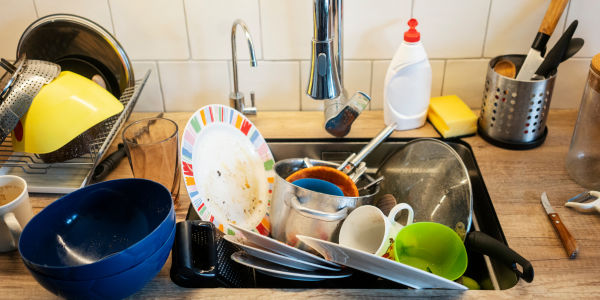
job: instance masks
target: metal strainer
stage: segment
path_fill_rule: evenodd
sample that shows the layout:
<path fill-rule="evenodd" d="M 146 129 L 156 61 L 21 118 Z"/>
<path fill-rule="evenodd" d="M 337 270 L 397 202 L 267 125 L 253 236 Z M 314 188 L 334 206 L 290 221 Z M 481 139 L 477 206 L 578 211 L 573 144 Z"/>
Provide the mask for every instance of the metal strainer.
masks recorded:
<path fill-rule="evenodd" d="M 22 116 L 26 113 L 35 97 L 44 85 L 49 83 L 60 74 L 61 70 L 59 65 L 44 61 L 36 60 L 27 60 L 24 53 L 14 65 L 3 59 L 0 64 L 7 72 L 0 78 L 0 88 L 2 91 L 0 94 L 0 142 L 3 142 L 16 126 Z"/>
<path fill-rule="evenodd" d="M 438 140 L 432 139 L 419 139 L 410 142 L 388 157 L 378 171 L 376 177 L 382 176 L 386 178 L 381 184 L 381 190 L 377 197 L 388 194 L 394 195 L 398 203 L 407 203 L 414 209 L 414 222 L 436 222 L 447 226 L 455 230 L 464 239 L 465 233 L 469 231 L 472 217 L 472 198 L 471 185 L 467 169 L 456 151 L 446 144 Z M 405 216 L 400 215 L 397 219 L 406 220 Z"/>

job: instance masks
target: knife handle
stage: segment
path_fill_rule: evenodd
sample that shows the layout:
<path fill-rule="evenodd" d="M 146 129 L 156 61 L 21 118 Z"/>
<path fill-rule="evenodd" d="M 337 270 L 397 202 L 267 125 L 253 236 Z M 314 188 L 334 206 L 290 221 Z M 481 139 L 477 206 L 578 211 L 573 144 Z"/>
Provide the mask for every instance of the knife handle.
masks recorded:
<path fill-rule="evenodd" d="M 551 36 L 557 25 L 569 0 L 552 0 L 545 15 L 538 32 Z"/>
<path fill-rule="evenodd" d="M 579 250 L 576 242 L 574 238 L 567 229 L 564 225 L 557 213 L 548 214 L 548 218 L 549 218 L 563 245 L 568 255 L 571 259 L 575 258 Z"/>

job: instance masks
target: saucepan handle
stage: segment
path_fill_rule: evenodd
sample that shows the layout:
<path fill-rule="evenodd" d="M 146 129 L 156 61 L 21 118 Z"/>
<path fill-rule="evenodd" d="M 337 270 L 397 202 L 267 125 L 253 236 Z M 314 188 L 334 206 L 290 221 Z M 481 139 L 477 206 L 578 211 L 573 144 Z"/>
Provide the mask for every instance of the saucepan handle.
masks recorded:
<path fill-rule="evenodd" d="M 476 231 L 469 233 L 465 241 L 467 248 L 488 256 L 502 263 L 510 269 L 519 277 L 528 282 L 532 282 L 534 275 L 533 267 L 529 261 L 503 243 L 488 235 L 479 231 Z M 522 271 L 518 269 L 517 264 L 521 265 Z"/>
<path fill-rule="evenodd" d="M 348 208 L 344 208 L 334 213 L 330 213 L 324 212 L 317 210 L 311 209 L 306 207 L 301 204 L 296 196 L 288 193 L 289 204 L 296 212 L 303 216 L 314 219 L 331 222 L 339 221 L 345 219 L 348 215 Z"/>

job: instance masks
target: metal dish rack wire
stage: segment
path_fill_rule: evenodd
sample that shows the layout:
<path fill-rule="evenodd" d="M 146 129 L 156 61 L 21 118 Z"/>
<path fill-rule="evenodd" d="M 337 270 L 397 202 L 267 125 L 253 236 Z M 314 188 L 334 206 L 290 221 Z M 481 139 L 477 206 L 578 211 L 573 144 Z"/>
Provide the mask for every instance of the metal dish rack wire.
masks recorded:
<path fill-rule="evenodd" d="M 126 89 L 118 100 L 123 104 L 124 108 L 122 112 L 105 120 L 100 133 L 89 146 L 89 154 L 63 162 L 57 163 L 44 163 L 37 154 L 14 152 L 12 145 L 11 137 L 7 138 L 0 146 L 0 168 L 17 168 L 26 174 L 33 176 L 47 176 L 50 169 L 82 169 L 88 171 L 80 187 L 85 186 L 89 184 L 94 170 L 120 130 L 125 122 L 129 117 L 136 104 L 150 74 L 149 70 L 142 79 L 135 81 L 135 85 Z"/>

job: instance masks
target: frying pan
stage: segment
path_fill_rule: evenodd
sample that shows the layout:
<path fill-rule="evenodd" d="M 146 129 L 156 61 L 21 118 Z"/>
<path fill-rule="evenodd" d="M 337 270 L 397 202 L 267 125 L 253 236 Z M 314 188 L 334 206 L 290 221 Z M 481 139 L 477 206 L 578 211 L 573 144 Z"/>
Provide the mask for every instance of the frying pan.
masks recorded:
<path fill-rule="evenodd" d="M 530 262 L 503 243 L 480 231 L 469 232 L 473 217 L 471 184 L 467 169 L 457 152 L 446 144 L 438 140 L 432 139 L 419 139 L 410 142 L 389 156 L 379 169 L 376 176 L 385 176 L 386 180 L 381 183 L 380 195 L 392 194 L 399 203 L 407 203 L 414 209 L 414 222 L 436 222 L 447 226 L 456 231 L 463 240 L 467 248 L 488 256 L 497 260 L 509 268 L 520 278 L 528 282 L 533 281 L 533 268 Z"/>

